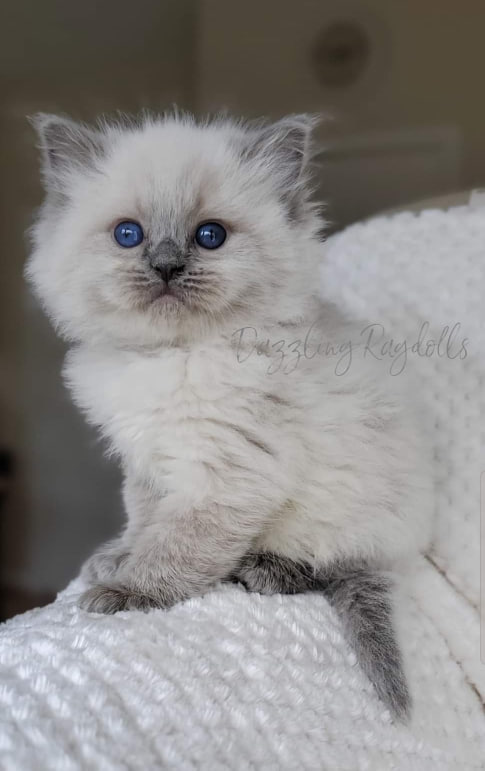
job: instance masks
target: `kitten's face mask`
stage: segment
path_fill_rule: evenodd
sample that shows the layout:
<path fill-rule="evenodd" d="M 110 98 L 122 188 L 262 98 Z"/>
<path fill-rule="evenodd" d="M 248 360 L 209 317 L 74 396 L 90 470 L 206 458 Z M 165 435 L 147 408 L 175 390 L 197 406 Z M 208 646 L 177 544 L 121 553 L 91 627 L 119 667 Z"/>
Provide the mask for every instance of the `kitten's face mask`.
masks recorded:
<path fill-rule="evenodd" d="M 200 128 L 190 121 L 167 120 L 124 129 L 112 125 L 96 131 L 60 118 L 40 116 L 36 123 L 41 138 L 47 199 L 34 230 L 34 250 L 27 271 L 49 312 L 70 338 L 81 339 L 106 333 L 122 342 L 154 343 L 179 335 L 189 336 L 202 327 L 236 318 L 253 320 L 268 303 L 276 307 L 291 285 L 296 294 L 301 265 L 295 265 L 295 241 L 305 229 L 301 226 L 310 214 L 305 171 L 312 120 L 304 117 L 288 118 L 274 125 L 241 127 L 224 121 Z"/>

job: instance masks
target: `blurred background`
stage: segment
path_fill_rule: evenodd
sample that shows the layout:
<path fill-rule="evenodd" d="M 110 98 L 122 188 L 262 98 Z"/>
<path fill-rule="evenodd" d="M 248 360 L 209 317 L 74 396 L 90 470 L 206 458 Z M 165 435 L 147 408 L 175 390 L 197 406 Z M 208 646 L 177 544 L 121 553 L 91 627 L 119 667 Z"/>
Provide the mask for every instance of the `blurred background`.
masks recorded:
<path fill-rule="evenodd" d="M 59 376 L 64 350 L 23 283 L 22 270 L 29 243 L 25 234 L 41 196 L 35 138 L 25 116 L 40 110 L 66 113 L 85 121 L 112 110 L 134 111 L 146 107 L 163 110 L 173 103 L 201 114 L 224 107 L 241 115 L 278 117 L 287 112 L 320 111 L 330 118 L 322 124 L 320 192 L 327 200 L 331 231 L 385 209 L 432 197 L 485 186 L 485 110 L 482 84 L 485 71 L 485 3 L 481 0 L 328 0 L 136 0 L 3 0 L 0 57 L 0 213 L 2 236 L 0 288 L 0 612 L 3 618 L 49 600 L 73 577 L 96 544 L 118 531 L 122 521 L 118 470 L 103 457 L 103 448 L 71 405 Z"/>

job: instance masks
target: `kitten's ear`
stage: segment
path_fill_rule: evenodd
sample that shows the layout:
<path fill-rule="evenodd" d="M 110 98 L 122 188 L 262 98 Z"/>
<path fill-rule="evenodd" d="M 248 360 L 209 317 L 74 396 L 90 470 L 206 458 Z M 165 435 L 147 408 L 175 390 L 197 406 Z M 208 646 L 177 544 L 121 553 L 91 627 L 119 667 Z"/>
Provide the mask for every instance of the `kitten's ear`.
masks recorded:
<path fill-rule="evenodd" d="M 304 173 L 311 158 L 311 140 L 313 130 L 319 121 L 318 117 L 306 114 L 288 116 L 272 124 L 266 125 L 251 133 L 249 144 L 247 150 L 248 157 L 256 158 L 267 165 L 268 171 L 277 177 L 280 185 L 288 191 L 298 187 L 304 178 Z"/>
<path fill-rule="evenodd" d="M 102 154 L 104 149 L 104 139 L 102 133 L 69 119 L 43 113 L 39 113 L 30 119 L 40 139 L 40 145 L 43 165 L 42 169 L 45 182 L 47 188 L 62 189 L 72 171 L 95 167 L 96 161 Z"/>

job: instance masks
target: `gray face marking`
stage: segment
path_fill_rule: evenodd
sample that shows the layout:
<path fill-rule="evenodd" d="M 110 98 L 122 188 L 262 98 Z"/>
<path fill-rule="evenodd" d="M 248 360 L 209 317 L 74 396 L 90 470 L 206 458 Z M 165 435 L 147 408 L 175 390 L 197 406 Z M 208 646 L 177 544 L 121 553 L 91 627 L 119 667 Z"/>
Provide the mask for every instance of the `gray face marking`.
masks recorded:
<path fill-rule="evenodd" d="M 148 245 L 145 249 L 143 257 L 154 272 L 167 283 L 174 278 L 180 275 L 186 267 L 187 257 L 183 249 L 177 242 L 170 238 L 164 238 L 155 246 Z"/>
<path fill-rule="evenodd" d="M 346 638 L 356 654 L 361 668 L 374 686 L 378 696 L 396 718 L 404 722 L 409 717 L 411 701 L 404 673 L 401 655 L 394 630 L 392 617 L 391 584 L 387 577 L 364 562 L 355 561 L 337 562 L 321 568 L 312 568 L 309 564 L 296 562 L 272 553 L 247 554 L 231 579 L 242 583 L 248 590 L 265 594 L 283 593 L 292 594 L 308 591 L 319 591 L 323 593 L 337 613 L 341 621 Z"/>

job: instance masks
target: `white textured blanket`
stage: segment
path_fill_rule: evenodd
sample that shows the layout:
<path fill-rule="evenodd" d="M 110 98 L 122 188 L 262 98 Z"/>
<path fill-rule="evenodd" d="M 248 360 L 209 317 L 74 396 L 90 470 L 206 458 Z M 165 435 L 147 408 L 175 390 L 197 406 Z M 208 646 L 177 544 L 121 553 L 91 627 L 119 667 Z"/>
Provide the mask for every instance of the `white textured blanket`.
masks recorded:
<path fill-rule="evenodd" d="M 485 281 L 485 209 L 467 207 L 376 219 L 353 227 L 329 240 L 323 275 L 323 292 L 359 317 L 383 326 L 382 344 L 392 337 L 395 343 L 408 342 L 405 372 L 414 367 L 419 377 L 419 397 L 425 403 L 433 433 L 439 482 L 438 495 L 439 522 L 434 553 L 421 563 L 412 585 L 403 588 L 401 623 L 415 710 L 411 726 L 393 725 L 344 642 L 335 616 L 321 595 L 261 597 L 227 586 L 165 612 L 121 613 L 112 617 L 89 615 L 77 609 L 74 599 L 81 586 L 76 582 L 51 606 L 15 618 L 0 629 L 0 768 L 14 771 L 139 769 L 272 770 L 386 771 L 390 769 L 481 769 L 485 767 L 485 668 L 479 661 L 479 512 L 480 471 L 485 468 L 485 305 L 482 298 Z M 456 345 L 423 354 L 422 342 L 439 341 L 442 328 L 458 322 L 462 324 L 454 339 L 468 338 L 466 359 L 454 358 Z M 404 360 L 388 357 L 389 344 L 382 354 L 390 366 Z M 421 324 L 429 322 L 417 345 Z"/>

